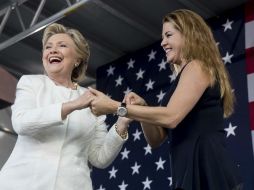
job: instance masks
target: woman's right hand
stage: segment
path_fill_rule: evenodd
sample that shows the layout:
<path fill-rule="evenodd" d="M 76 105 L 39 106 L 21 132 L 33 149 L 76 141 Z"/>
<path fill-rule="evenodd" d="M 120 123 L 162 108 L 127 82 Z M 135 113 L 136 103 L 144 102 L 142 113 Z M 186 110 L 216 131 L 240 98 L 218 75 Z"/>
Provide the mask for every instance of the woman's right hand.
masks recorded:
<path fill-rule="evenodd" d="M 95 96 L 89 91 L 85 91 L 84 93 L 75 100 L 74 101 L 77 107 L 75 108 L 78 110 L 83 109 L 89 107 L 92 101 L 94 100 Z"/>
<path fill-rule="evenodd" d="M 66 102 L 62 104 L 62 108 L 61 113 L 62 119 L 64 119 L 68 116 L 67 115 L 76 110 L 80 110 L 89 107 L 91 103 L 94 99 L 95 98 L 93 94 L 89 91 L 85 91 L 83 94 L 76 99 L 72 101 Z"/>

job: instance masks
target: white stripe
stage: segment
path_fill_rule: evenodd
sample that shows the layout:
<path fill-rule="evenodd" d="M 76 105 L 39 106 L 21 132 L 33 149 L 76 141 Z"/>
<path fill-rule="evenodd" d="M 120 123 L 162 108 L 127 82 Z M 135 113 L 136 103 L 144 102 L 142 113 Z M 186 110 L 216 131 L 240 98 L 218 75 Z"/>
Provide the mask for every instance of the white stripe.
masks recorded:
<path fill-rule="evenodd" d="M 254 100 L 254 73 L 250 73 L 252 74 L 248 74 L 247 77 L 248 92 L 248 98 L 249 102 L 253 102 Z"/>
<path fill-rule="evenodd" d="M 254 130 L 251 131 L 252 137 L 252 144 L 253 146 L 252 145 L 253 151 L 254 153 Z"/>
<path fill-rule="evenodd" d="M 254 47 L 254 21 L 250 21 L 250 22 L 245 23 L 245 48 L 247 49 L 251 47 Z"/>

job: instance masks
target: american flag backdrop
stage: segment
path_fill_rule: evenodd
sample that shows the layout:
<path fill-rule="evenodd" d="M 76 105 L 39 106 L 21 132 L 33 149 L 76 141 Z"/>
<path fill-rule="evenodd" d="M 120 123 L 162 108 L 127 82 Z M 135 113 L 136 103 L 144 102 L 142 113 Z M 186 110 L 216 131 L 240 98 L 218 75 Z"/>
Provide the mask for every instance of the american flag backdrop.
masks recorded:
<path fill-rule="evenodd" d="M 246 59 L 246 66 L 247 76 L 248 94 L 249 108 L 250 124 L 252 132 L 252 144 L 254 145 L 254 1 L 250 1 L 246 6 L 245 17 L 245 39 Z M 253 152 L 254 150 L 254 146 L 253 147 Z"/>
<path fill-rule="evenodd" d="M 252 134 L 254 140 L 254 4 L 252 0 L 247 5 L 238 7 L 222 15 L 207 21 L 212 29 L 220 50 L 224 63 L 229 71 L 237 101 L 235 108 L 235 113 L 225 121 L 225 134 L 231 155 L 238 165 L 244 181 L 244 190 L 254 190 L 254 166 L 253 151 L 251 137 L 251 129 L 253 130 Z M 93 168 L 91 175 L 93 180 L 94 190 L 166 190 L 170 189 L 172 181 L 170 171 L 168 144 L 167 140 L 159 149 L 153 149 L 146 143 L 140 126 L 138 122 L 134 122 L 130 125 L 129 132 L 129 139 L 114 162 L 107 168 L 103 170 Z M 159 106 L 164 96 L 166 91 L 175 77 L 171 72 L 165 58 L 165 54 L 162 49 L 159 42 L 150 46 L 125 56 L 98 69 L 97 74 L 97 89 L 103 92 L 115 100 L 121 101 L 126 93 L 133 91 L 140 95 L 152 106 Z M 117 117 L 109 114 L 106 121 L 109 127 L 116 121 Z"/>

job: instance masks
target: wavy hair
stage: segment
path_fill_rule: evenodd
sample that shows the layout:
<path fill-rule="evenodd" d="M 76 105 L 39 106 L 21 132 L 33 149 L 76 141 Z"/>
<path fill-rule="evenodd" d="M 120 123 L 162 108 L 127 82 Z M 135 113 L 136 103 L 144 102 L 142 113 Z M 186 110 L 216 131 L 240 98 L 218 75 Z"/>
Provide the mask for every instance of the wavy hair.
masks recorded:
<path fill-rule="evenodd" d="M 228 117 L 233 113 L 235 96 L 232 92 L 232 89 L 229 78 L 229 75 L 225 67 L 223 62 L 217 45 L 210 28 L 206 23 L 201 16 L 189 10 L 184 9 L 180 9 L 167 14 L 163 19 L 163 23 L 168 22 L 172 23 L 175 28 L 183 35 L 184 39 L 184 46 L 181 50 L 181 54 L 182 58 L 189 62 L 194 60 L 198 60 L 202 62 L 201 68 L 206 72 L 210 79 L 210 85 L 213 86 L 217 81 L 220 86 L 221 99 L 223 100 L 224 117 Z"/>

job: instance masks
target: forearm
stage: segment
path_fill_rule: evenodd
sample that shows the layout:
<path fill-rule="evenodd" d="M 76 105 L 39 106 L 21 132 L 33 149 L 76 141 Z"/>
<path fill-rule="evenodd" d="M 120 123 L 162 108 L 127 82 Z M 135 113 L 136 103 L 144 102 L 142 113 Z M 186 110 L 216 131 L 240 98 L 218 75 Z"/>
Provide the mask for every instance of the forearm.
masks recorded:
<path fill-rule="evenodd" d="M 67 116 L 72 112 L 77 109 L 77 105 L 75 101 L 72 101 L 64 103 L 63 102 L 61 112 L 61 116 L 63 120 L 66 119 Z"/>
<path fill-rule="evenodd" d="M 176 126 L 180 120 L 179 114 L 181 111 L 176 112 L 175 110 L 168 107 L 151 107 L 143 105 L 137 105 L 130 103 L 127 102 L 127 106 L 126 106 L 128 111 L 127 115 L 125 117 L 138 121 L 167 128 L 172 128 L 176 127 Z M 92 110 L 95 115 L 114 114 L 116 113 L 118 108 L 121 104 L 120 102 L 113 100 L 109 98 L 97 91 L 93 90 L 96 95 L 98 98 L 93 101 L 91 106 Z"/>
<path fill-rule="evenodd" d="M 127 117 L 134 120 L 139 121 L 139 122 L 148 124 L 152 126 L 158 126 L 166 128 L 175 128 L 178 122 L 178 120 L 177 116 L 172 110 L 167 107 L 152 107 L 148 106 L 132 105 L 128 104 L 127 107 L 128 112 L 126 117 Z M 116 106 L 113 108 L 111 109 L 117 110 L 117 108 Z M 115 105 L 119 105 L 117 104 L 115 103 Z"/>
<path fill-rule="evenodd" d="M 116 132 L 115 125 L 113 125 L 109 131 L 109 132 L 106 131 L 106 127 L 105 125 L 105 130 L 102 130 L 102 127 L 97 128 L 101 130 L 97 130 L 89 148 L 89 160 L 92 165 L 99 168 L 105 168 L 112 163 L 119 153 L 124 143 L 127 139 L 128 138 L 124 139 Z M 121 127 L 121 124 L 118 126 Z"/>
<path fill-rule="evenodd" d="M 125 118 L 119 117 L 116 123 L 115 124 L 115 129 L 116 131 L 119 135 L 120 136 L 124 139 L 127 139 L 128 137 L 128 128 L 130 120 Z"/>
<path fill-rule="evenodd" d="M 141 125 L 145 138 L 148 144 L 153 148 L 159 147 L 165 140 L 167 138 L 167 134 L 165 129 L 161 127 L 157 126 L 156 126 L 142 122 Z"/>

